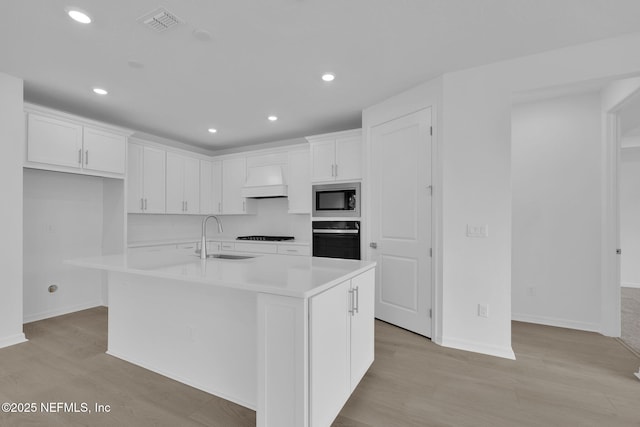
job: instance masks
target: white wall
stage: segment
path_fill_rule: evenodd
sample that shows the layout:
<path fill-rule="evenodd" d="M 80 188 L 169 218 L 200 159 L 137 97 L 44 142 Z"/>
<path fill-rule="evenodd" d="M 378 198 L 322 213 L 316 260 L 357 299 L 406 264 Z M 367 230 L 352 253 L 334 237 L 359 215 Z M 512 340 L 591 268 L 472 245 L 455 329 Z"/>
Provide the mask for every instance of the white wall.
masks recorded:
<path fill-rule="evenodd" d="M 22 281 L 22 262 L 23 258 L 22 245 L 22 173 L 24 130 L 23 91 L 23 80 L 0 73 L 0 194 L 2 194 L 2 207 L 0 211 L 0 234 L 3 243 L 0 255 L 0 270 L 2 274 L 0 285 L 2 294 L 0 298 L 0 348 L 25 341 L 22 325 L 23 310 Z"/>
<path fill-rule="evenodd" d="M 634 148 L 625 148 L 621 150 L 620 177 L 620 235 L 622 252 L 621 263 L 621 286 L 640 287 L 640 147 Z"/>
<path fill-rule="evenodd" d="M 600 323 L 600 289 L 601 205 L 599 193 L 601 174 L 601 105 L 599 92 L 515 105 L 512 112 L 512 289 L 512 319 L 556 326 L 598 331 Z"/>
<path fill-rule="evenodd" d="M 513 93 L 640 72 L 640 56 L 628 53 L 640 50 L 640 34 L 584 44 L 443 75 L 443 123 L 441 131 L 442 163 L 442 222 L 443 243 L 441 288 L 443 301 L 442 320 L 443 345 L 513 358 L 511 347 L 511 106 Z M 602 314 L 601 330 L 606 333 L 619 329 L 619 284 L 603 282 Z M 489 225 L 489 237 L 485 239 L 469 239 L 464 234 L 468 223 Z M 478 302 L 489 303 L 489 318 L 477 317 Z M 594 197 L 605 197 L 594 188 Z"/>
<path fill-rule="evenodd" d="M 288 200 L 284 198 L 276 198 L 272 199 L 260 199 L 255 201 L 257 210 L 255 215 L 218 215 L 224 227 L 223 236 L 233 238 L 242 235 L 277 235 L 294 236 L 297 240 L 309 241 L 311 232 L 310 216 L 302 214 L 287 214 Z M 158 215 L 128 214 L 128 232 L 127 237 L 129 242 L 146 242 L 151 241 L 191 239 L 195 241 L 200 239 L 202 215 Z M 218 236 L 217 229 L 214 225 L 208 225 L 208 236 L 214 239 Z"/>
<path fill-rule="evenodd" d="M 24 169 L 24 321 L 29 322 L 96 306 L 102 305 L 102 276 L 100 272 L 66 265 L 63 260 L 75 258 L 101 255 L 103 234 L 103 178 L 28 169 Z M 59 289 L 54 293 L 48 293 L 48 287 L 55 283 Z"/>

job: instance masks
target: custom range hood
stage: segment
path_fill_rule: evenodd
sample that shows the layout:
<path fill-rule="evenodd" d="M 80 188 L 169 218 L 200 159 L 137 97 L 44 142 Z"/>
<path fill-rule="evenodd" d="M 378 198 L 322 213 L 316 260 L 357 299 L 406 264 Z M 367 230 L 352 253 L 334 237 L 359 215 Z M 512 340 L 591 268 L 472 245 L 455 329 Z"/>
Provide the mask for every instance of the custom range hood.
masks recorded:
<path fill-rule="evenodd" d="M 284 183 L 281 165 L 269 165 L 265 166 L 259 166 L 248 168 L 247 181 L 241 192 L 242 197 L 253 198 L 266 198 L 287 197 L 287 185 Z"/>

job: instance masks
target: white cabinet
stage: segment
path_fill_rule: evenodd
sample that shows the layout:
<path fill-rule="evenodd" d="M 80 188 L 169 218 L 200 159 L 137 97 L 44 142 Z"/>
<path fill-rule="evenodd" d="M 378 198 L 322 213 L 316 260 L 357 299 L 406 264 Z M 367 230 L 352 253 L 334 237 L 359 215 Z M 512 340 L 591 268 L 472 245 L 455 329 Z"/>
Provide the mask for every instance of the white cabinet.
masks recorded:
<path fill-rule="evenodd" d="M 166 160 L 165 151 L 152 147 L 130 143 L 128 153 L 128 172 L 127 176 L 128 184 L 128 196 L 127 198 L 128 212 L 135 213 L 165 213 L 165 182 Z"/>
<path fill-rule="evenodd" d="M 108 172 L 118 174 L 125 174 L 125 169 L 126 137 L 86 126 L 83 129 L 83 148 L 84 152 L 83 163 L 83 169 L 98 172 Z"/>
<path fill-rule="evenodd" d="M 310 427 L 330 426 L 333 421 L 373 361 L 374 357 L 374 296 L 375 270 L 370 270 L 311 298 L 309 304 L 309 347 Z"/>
<path fill-rule="evenodd" d="M 38 115 L 34 114 L 28 114 L 27 145 L 27 160 L 31 162 L 35 162 L 76 168 L 80 170 L 82 159 L 82 126 L 77 124 L 66 121 Z"/>
<path fill-rule="evenodd" d="M 288 152 L 288 174 L 287 178 L 288 192 L 288 204 L 289 202 L 288 213 L 302 214 L 301 213 L 307 214 L 311 212 L 311 185 L 309 167 L 309 150 L 297 150 Z"/>
<path fill-rule="evenodd" d="M 310 144 L 310 150 L 311 182 L 345 181 L 358 180 L 362 179 L 362 134 L 360 129 L 321 135 L 306 137 Z"/>
<path fill-rule="evenodd" d="M 200 160 L 200 214 L 222 214 L 222 165 L 221 161 L 212 161 Z"/>
<path fill-rule="evenodd" d="M 200 161 L 195 158 L 184 156 L 171 152 L 167 152 L 166 157 L 166 213 L 175 214 L 196 214 L 200 213 L 199 202 L 200 204 Z"/>
<path fill-rule="evenodd" d="M 125 171 L 126 135 L 89 126 L 70 120 L 32 113 L 28 113 L 26 161 L 28 166 L 33 166 L 39 168 L 105 176 L 124 175 Z"/>
<path fill-rule="evenodd" d="M 222 160 L 222 214 L 243 214 L 254 213 L 254 205 L 253 200 L 247 199 L 241 196 L 241 190 L 246 181 L 246 157 L 236 157 Z"/>

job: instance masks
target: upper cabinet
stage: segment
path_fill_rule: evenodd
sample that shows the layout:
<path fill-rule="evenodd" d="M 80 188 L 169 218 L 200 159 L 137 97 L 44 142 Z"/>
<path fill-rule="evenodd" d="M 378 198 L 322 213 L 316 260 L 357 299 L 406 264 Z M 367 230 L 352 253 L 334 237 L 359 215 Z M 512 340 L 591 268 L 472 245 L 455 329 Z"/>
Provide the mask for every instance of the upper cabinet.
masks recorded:
<path fill-rule="evenodd" d="M 311 184 L 309 166 L 309 149 L 303 149 L 301 150 L 293 150 L 288 153 L 288 175 L 287 179 L 288 191 L 288 213 L 299 214 L 309 214 L 311 211 Z"/>
<path fill-rule="evenodd" d="M 200 161 L 195 158 L 181 155 L 171 152 L 167 152 L 166 157 L 166 213 L 173 214 L 200 214 Z"/>
<path fill-rule="evenodd" d="M 312 136 L 306 138 L 310 143 L 310 152 L 311 182 L 350 181 L 362 179 L 362 134 L 361 129 L 353 130 L 328 134 Z"/>
<path fill-rule="evenodd" d="M 222 214 L 222 162 L 218 160 L 212 161 L 200 160 L 200 214 Z"/>
<path fill-rule="evenodd" d="M 55 112 L 40 109 L 32 111 L 28 109 L 27 114 L 26 155 L 25 166 L 34 168 L 119 178 L 123 178 L 125 173 L 127 132 L 112 128 L 94 125 L 61 113 L 58 117 Z"/>
<path fill-rule="evenodd" d="M 245 198 L 241 196 L 241 190 L 246 181 L 246 157 L 235 157 L 222 160 L 222 214 L 244 214 L 255 213 L 254 200 Z"/>
<path fill-rule="evenodd" d="M 133 213 L 165 213 L 165 185 L 166 163 L 166 155 L 165 151 L 157 148 L 134 143 L 130 143 L 128 153 L 128 170 L 127 179 L 128 195 L 127 200 L 128 212 Z"/>

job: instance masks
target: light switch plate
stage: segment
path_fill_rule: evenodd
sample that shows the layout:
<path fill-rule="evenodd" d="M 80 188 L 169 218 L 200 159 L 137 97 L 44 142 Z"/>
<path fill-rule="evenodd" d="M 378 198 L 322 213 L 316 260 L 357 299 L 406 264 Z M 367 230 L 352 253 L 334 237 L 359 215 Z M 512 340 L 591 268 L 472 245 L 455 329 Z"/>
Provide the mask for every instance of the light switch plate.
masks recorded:
<path fill-rule="evenodd" d="M 487 224 L 481 225 L 477 225 L 467 224 L 467 237 L 485 238 L 488 237 L 488 226 Z"/>

